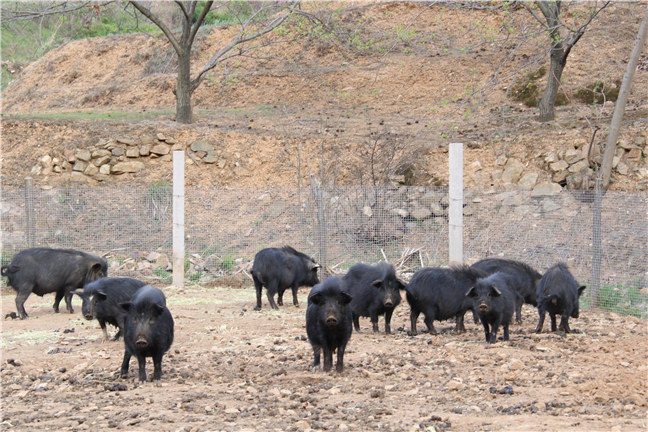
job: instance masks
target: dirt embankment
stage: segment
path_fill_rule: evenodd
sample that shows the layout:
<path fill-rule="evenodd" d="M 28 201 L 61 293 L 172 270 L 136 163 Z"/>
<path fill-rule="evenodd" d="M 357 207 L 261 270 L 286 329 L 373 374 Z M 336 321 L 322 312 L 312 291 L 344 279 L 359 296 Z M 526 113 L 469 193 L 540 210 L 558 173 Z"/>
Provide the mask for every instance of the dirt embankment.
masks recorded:
<path fill-rule="evenodd" d="M 188 184 L 255 185 L 296 182 L 297 176 L 323 175 L 338 183 L 372 182 L 369 168 L 373 159 L 380 182 L 393 175 L 411 184 L 444 184 L 447 180 L 447 143 L 458 140 L 467 144 L 466 159 L 467 185 L 496 186 L 515 184 L 528 173 L 536 183 L 552 180 L 565 185 L 567 176 L 576 177 L 572 187 L 580 187 L 579 176 L 586 166 L 551 167 L 551 153 L 587 152 L 594 125 L 608 126 L 614 104 L 586 105 L 571 96 L 596 81 L 611 83 L 621 78 L 641 16 L 641 4 L 614 4 L 602 12 L 571 52 L 562 83 L 570 104 L 558 108 L 556 122 L 545 124 L 535 122 L 535 109 L 506 98 L 518 70 L 545 46 L 539 38 L 507 56 L 511 47 L 502 30 L 508 22 L 524 22 L 524 11 L 461 10 L 443 6 L 426 9 L 421 4 L 378 4 L 330 4 L 332 10 L 340 5 L 339 27 L 346 38 L 310 35 L 293 44 L 277 45 L 273 60 L 261 61 L 243 58 L 225 68 L 217 68 L 194 94 L 197 122 L 189 127 L 173 123 L 175 77 L 172 51 L 162 36 L 128 35 L 79 40 L 53 50 L 31 65 L 3 93 L 3 177 L 10 183 L 20 183 L 42 156 L 59 157 L 65 149 L 91 148 L 110 141 L 161 132 L 173 138 L 182 150 L 199 138 L 211 142 L 221 163 L 189 165 Z M 620 155 L 621 168 L 614 172 L 614 188 L 624 190 L 645 189 L 648 181 L 645 152 L 648 129 L 648 72 L 643 67 L 637 71 L 620 138 L 638 150 L 638 159 Z M 236 32 L 236 26 L 207 28 L 201 35 L 193 59 L 194 72 Z M 169 176 L 170 163 L 149 158 L 139 173 L 113 176 L 104 181 L 146 184 Z M 38 184 L 64 184 L 71 181 L 71 167 L 60 174 L 36 174 Z M 522 163 L 522 172 L 509 181 L 503 156 Z M 77 120 L 60 120 L 66 112 L 93 111 Z M 55 119 L 33 120 L 28 115 L 45 113 Z M 468 101 L 468 95 L 482 87 L 481 98 Z M 598 133 L 592 154 L 604 140 L 604 134 Z M 97 185 L 94 177 L 78 179 Z M 546 76 L 536 83 L 542 90 Z M 355 27 L 356 37 L 348 36 Z"/>

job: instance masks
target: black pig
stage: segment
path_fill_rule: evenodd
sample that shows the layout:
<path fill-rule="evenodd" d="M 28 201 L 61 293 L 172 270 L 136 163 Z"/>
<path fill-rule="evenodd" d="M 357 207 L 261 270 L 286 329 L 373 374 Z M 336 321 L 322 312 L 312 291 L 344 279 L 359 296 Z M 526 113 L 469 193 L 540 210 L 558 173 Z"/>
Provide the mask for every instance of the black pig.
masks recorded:
<path fill-rule="evenodd" d="M 486 343 L 495 343 L 497 339 L 497 333 L 501 325 L 503 328 L 503 340 L 509 341 L 509 325 L 516 307 L 516 303 L 521 304 L 523 300 L 520 294 L 510 287 L 511 280 L 510 276 L 499 272 L 483 278 L 480 278 L 475 285 L 466 292 L 466 296 L 472 300 L 473 308 L 477 313 L 484 328 Z"/>
<path fill-rule="evenodd" d="M 560 331 L 567 333 L 571 331 L 568 323 L 569 317 L 575 318 L 579 318 L 579 299 L 586 287 L 578 284 L 565 263 L 559 263 L 549 268 L 540 281 L 537 292 L 539 319 L 535 332 L 540 334 L 543 326 L 546 312 L 549 313 L 551 321 L 551 330 L 556 332 L 556 315 L 561 315 L 560 327 Z"/>
<path fill-rule="evenodd" d="M 293 304 L 298 307 L 297 291 L 300 286 L 313 286 L 320 282 L 316 273 L 319 265 L 310 257 L 288 246 L 281 248 L 266 248 L 256 253 L 251 273 L 255 286 L 257 303 L 254 310 L 260 310 L 262 306 L 261 298 L 262 294 L 262 286 L 266 285 L 266 293 L 270 306 L 274 309 L 278 309 L 273 296 L 278 292 L 278 304 L 283 306 L 283 293 L 288 288 L 292 288 Z"/>
<path fill-rule="evenodd" d="M 348 291 L 353 299 L 350 304 L 355 330 L 359 332 L 359 316 L 370 317 L 374 333 L 378 331 L 378 315 L 385 315 L 385 333 L 391 333 L 390 322 L 394 309 L 401 301 L 400 289 L 405 289 L 405 285 L 397 278 L 394 267 L 386 262 L 381 262 L 375 265 L 369 265 L 361 263 L 352 266 L 343 278 Z"/>
<path fill-rule="evenodd" d="M 58 314 L 61 299 L 65 298 L 66 306 L 70 313 L 74 312 L 71 301 L 72 291 L 98 279 L 107 276 L 107 263 L 105 259 L 75 250 L 42 248 L 31 248 L 22 251 L 15 255 L 9 265 L 1 268 L 1 275 L 8 277 L 8 283 L 17 293 L 15 301 L 18 314 L 22 320 L 28 316 L 23 305 L 31 292 L 39 296 L 49 293 L 56 293 L 53 308 Z"/>
<path fill-rule="evenodd" d="M 139 367 L 139 381 L 146 381 L 146 357 L 152 357 L 154 365 L 153 380 L 160 380 L 162 373 L 161 363 L 163 355 L 168 351 L 173 341 L 174 333 L 174 322 L 170 312 L 166 306 L 166 300 L 164 294 L 158 289 L 147 285 L 137 291 L 130 302 L 121 303 L 122 308 L 127 311 L 125 322 L 124 338 L 125 350 L 121 371 L 121 377 L 127 377 L 131 355 L 137 356 Z"/>
<path fill-rule="evenodd" d="M 343 280 L 338 277 L 329 277 L 320 284 L 316 285 L 311 291 L 308 298 L 308 305 L 306 313 L 306 327 L 308 338 L 313 348 L 314 354 L 313 368 L 320 365 L 320 354 L 323 349 L 324 363 L 323 371 L 329 371 L 332 366 L 332 353 L 337 350 L 337 356 L 336 371 L 343 372 L 343 358 L 346 346 L 352 334 L 352 316 L 349 304 L 353 298 L 346 292 Z"/>
<path fill-rule="evenodd" d="M 485 275 L 478 270 L 463 265 L 449 268 L 426 268 L 416 272 L 406 287 L 406 298 L 410 306 L 411 334 L 417 334 L 416 322 L 420 313 L 424 313 L 424 320 L 429 333 L 437 334 L 432 321 L 436 320 L 440 321 L 452 318 L 456 318 L 456 325 L 455 330 L 459 332 L 466 331 L 463 321 L 465 312 L 472 308 L 472 303 L 465 295 L 468 289 L 475 284 L 478 278 Z"/>
<path fill-rule="evenodd" d="M 518 261 L 496 258 L 488 258 L 475 263 L 470 267 L 478 269 L 489 275 L 498 272 L 504 272 L 511 276 L 510 287 L 518 292 L 523 298 L 524 302 L 533 306 L 537 306 L 537 299 L 536 297 L 537 285 L 542 275 L 525 263 Z M 522 303 L 516 309 L 516 322 L 521 325 L 522 322 L 521 313 Z"/>
<path fill-rule="evenodd" d="M 82 298 L 82 314 L 88 320 L 97 319 L 104 334 L 104 342 L 109 339 L 106 327 L 106 323 L 118 327 L 118 331 L 111 340 L 116 341 L 122 335 L 124 328 L 124 320 L 127 312 L 121 307 L 121 303 L 128 302 L 139 288 L 146 285 L 144 282 L 130 278 L 102 278 L 85 286 L 83 290 L 78 290 L 71 292 Z"/>

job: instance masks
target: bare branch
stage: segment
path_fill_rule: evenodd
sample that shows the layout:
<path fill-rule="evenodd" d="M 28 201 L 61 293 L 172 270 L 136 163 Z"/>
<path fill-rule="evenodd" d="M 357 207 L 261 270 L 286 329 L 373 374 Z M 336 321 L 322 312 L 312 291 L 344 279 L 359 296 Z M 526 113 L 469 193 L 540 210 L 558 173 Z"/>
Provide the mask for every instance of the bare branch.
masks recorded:
<path fill-rule="evenodd" d="M 46 9 L 40 10 L 25 10 L 15 11 L 7 9 L 3 10 L 2 19 L 7 22 L 30 20 L 35 18 L 67 13 L 82 9 L 91 5 L 98 6 L 104 6 L 113 2 L 114 1 L 107 1 L 99 3 L 91 1 L 86 1 L 72 7 L 68 7 L 68 3 L 58 4 L 50 4 Z"/>
<path fill-rule="evenodd" d="M 190 16 L 188 11 L 186 9 L 183 1 L 180 1 L 176 0 L 175 3 L 179 6 L 187 20 L 191 21 L 192 17 Z"/>
<path fill-rule="evenodd" d="M 156 25 L 160 28 L 172 45 L 179 57 L 183 55 L 183 51 L 178 41 L 172 32 L 160 18 L 152 13 L 149 9 L 145 7 L 138 1 L 130 1 L 131 4 Z"/>
<path fill-rule="evenodd" d="M 529 6 L 526 2 L 521 2 L 522 6 L 542 25 L 546 27 L 547 25 L 546 21 L 543 21 L 532 8 L 533 7 Z"/>
<path fill-rule="evenodd" d="M 205 5 L 205 6 L 201 14 L 196 21 L 189 37 L 189 45 L 192 45 L 195 37 L 199 28 L 202 24 L 207 14 L 211 8 L 213 4 L 213 1 L 208 1 Z"/>
<path fill-rule="evenodd" d="M 585 29 L 598 14 L 600 12 L 610 4 L 610 1 L 607 1 L 603 6 L 591 14 L 588 20 L 584 23 L 574 32 L 572 34 L 569 39 L 564 44 L 569 48 L 573 47 L 583 35 L 585 31 Z"/>
<path fill-rule="evenodd" d="M 268 33 L 280 25 L 294 12 L 295 8 L 299 5 L 299 1 L 293 3 L 289 10 L 284 14 L 272 20 L 266 27 L 259 31 L 248 36 L 244 36 L 245 29 L 253 19 L 263 8 L 258 11 L 249 18 L 237 35 L 229 44 L 219 50 L 207 63 L 198 75 L 192 82 L 192 88 L 196 88 L 202 81 L 208 71 L 212 69 L 219 63 L 231 57 L 232 56 L 223 56 L 239 45 L 255 39 Z"/>

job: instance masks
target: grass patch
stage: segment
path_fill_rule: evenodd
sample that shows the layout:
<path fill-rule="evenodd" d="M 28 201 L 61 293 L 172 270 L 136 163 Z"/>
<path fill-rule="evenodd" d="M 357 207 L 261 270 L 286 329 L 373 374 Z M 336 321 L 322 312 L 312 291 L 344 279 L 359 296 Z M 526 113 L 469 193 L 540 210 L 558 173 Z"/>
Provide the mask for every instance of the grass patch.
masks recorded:
<path fill-rule="evenodd" d="M 603 285 L 598 293 L 599 303 L 598 308 L 625 315 L 628 315 L 640 318 L 648 318 L 648 295 L 640 292 L 640 284 L 633 285 L 628 287 L 621 284 L 615 284 L 611 285 Z M 584 309 L 589 308 L 591 304 L 591 293 L 587 289 L 580 300 L 580 307 Z"/>
<path fill-rule="evenodd" d="M 172 283 L 172 273 L 163 269 L 153 269 L 152 271 L 155 275 L 164 279 L 167 285 Z"/>

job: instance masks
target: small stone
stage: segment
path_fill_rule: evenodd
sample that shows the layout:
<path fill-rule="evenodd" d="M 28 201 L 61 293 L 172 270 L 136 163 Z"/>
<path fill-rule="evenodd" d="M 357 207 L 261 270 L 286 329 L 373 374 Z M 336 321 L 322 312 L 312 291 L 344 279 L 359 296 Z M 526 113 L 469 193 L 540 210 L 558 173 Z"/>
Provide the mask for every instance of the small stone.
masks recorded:
<path fill-rule="evenodd" d="M 226 164 L 226 161 L 223 159 L 219 159 L 217 163 L 218 168 L 224 168 Z M 206 157 L 209 156 L 208 154 Z M 212 160 L 211 157 L 210 160 Z M 205 159 L 202 160 L 205 161 Z"/>
<path fill-rule="evenodd" d="M 52 163 L 52 157 L 48 154 L 46 154 L 39 159 L 39 162 L 43 168 L 49 167 Z"/>
<path fill-rule="evenodd" d="M 567 163 L 572 164 L 583 158 L 581 152 L 573 148 L 570 148 L 565 151 L 563 158 Z"/>
<path fill-rule="evenodd" d="M 144 168 L 144 164 L 140 161 L 125 161 L 123 162 L 119 162 L 112 167 L 111 172 L 115 174 L 128 173 L 135 173 L 139 171 Z"/>
<path fill-rule="evenodd" d="M 75 156 L 77 160 L 86 161 L 90 161 L 91 157 L 91 154 L 89 150 L 85 149 L 79 149 L 75 152 Z"/>
<path fill-rule="evenodd" d="M 32 176 L 33 175 L 38 175 L 41 173 L 42 169 L 43 168 L 39 165 L 41 164 L 37 164 L 32 167 L 30 172 Z"/>
<path fill-rule="evenodd" d="M 504 155 L 501 155 L 496 159 L 495 164 L 499 166 L 504 166 L 507 162 L 508 158 Z"/>
<path fill-rule="evenodd" d="M 616 168 L 618 165 L 621 159 L 621 156 L 615 156 L 614 155 L 612 164 L 613 168 Z"/>
<path fill-rule="evenodd" d="M 85 182 L 87 181 L 87 177 L 81 172 L 73 171 L 70 175 L 70 177 L 71 181 L 78 182 Z"/>
<path fill-rule="evenodd" d="M 86 169 L 87 165 L 87 163 L 82 160 L 78 160 L 74 165 L 72 168 L 73 171 L 82 172 Z"/>
<path fill-rule="evenodd" d="M 113 156 L 122 156 L 124 153 L 125 152 L 123 147 L 117 146 L 112 149 L 111 152 Z"/>
<path fill-rule="evenodd" d="M 508 385 L 503 388 L 499 390 L 499 394 L 503 394 L 512 395 L 514 392 L 513 387 L 509 385 Z"/>
<path fill-rule="evenodd" d="M 124 144 L 128 146 L 137 146 L 139 143 L 136 139 L 132 138 L 117 138 L 117 143 Z"/>
<path fill-rule="evenodd" d="M 622 139 L 623 140 L 619 140 L 617 146 L 624 149 L 629 150 L 633 148 L 634 147 L 631 143 L 627 141 Z"/>
<path fill-rule="evenodd" d="M 575 173 L 580 172 L 588 168 L 589 167 L 589 163 L 585 160 L 579 160 L 581 161 L 577 162 L 569 167 L 568 171 L 571 173 Z"/>
<path fill-rule="evenodd" d="M 565 171 L 556 172 L 552 177 L 552 181 L 558 183 L 565 181 L 569 173 L 567 170 L 563 170 Z"/>
<path fill-rule="evenodd" d="M 482 166 L 480 162 L 478 161 L 473 161 L 469 166 L 469 168 L 476 172 L 482 170 Z"/>
<path fill-rule="evenodd" d="M 109 175 L 111 170 L 111 168 L 110 164 L 104 164 L 99 167 L 99 173 L 105 175 Z"/>
<path fill-rule="evenodd" d="M 95 175 L 94 178 L 99 181 L 105 181 L 109 179 L 110 178 L 109 175 L 104 174 L 100 173 L 99 173 Z"/>
<path fill-rule="evenodd" d="M 531 193 L 531 197 L 550 196 L 556 195 L 560 193 L 563 188 L 559 184 L 551 182 L 544 182 L 540 183 L 534 187 Z"/>
<path fill-rule="evenodd" d="M 536 183 L 537 179 L 538 179 L 538 175 L 539 174 L 531 172 L 533 173 L 528 173 L 521 177 L 517 184 L 522 188 L 526 190 L 531 190 Z"/>
<path fill-rule="evenodd" d="M 373 212 L 370 206 L 364 206 L 362 211 L 365 216 L 369 218 L 370 218 L 373 216 Z"/>
<path fill-rule="evenodd" d="M 140 156 L 148 156 L 150 153 L 151 146 L 147 144 L 143 144 L 143 145 L 139 147 L 139 152 Z"/>
<path fill-rule="evenodd" d="M 98 167 L 105 164 L 109 162 L 111 158 L 110 157 L 110 156 L 105 155 L 107 156 L 101 156 L 94 160 L 93 159 L 93 164 Z"/>
<path fill-rule="evenodd" d="M 550 169 L 554 172 L 557 172 L 566 170 L 569 166 L 567 162 L 563 160 L 558 160 L 560 161 L 554 162 L 549 164 Z"/>
<path fill-rule="evenodd" d="M 642 154 L 642 150 L 638 148 L 632 148 L 628 153 L 628 159 L 641 159 Z"/>
<path fill-rule="evenodd" d="M 213 152 L 214 149 L 212 145 L 205 141 L 201 140 L 198 140 L 193 142 L 190 146 L 191 150 L 195 152 L 202 152 L 200 151 L 207 153 Z"/>
<path fill-rule="evenodd" d="M 217 161 L 217 157 L 212 153 L 208 153 L 202 158 L 203 162 L 213 164 L 211 163 L 215 163 Z M 220 165 L 220 160 L 219 163 L 219 168 L 223 168 Z"/>
<path fill-rule="evenodd" d="M 103 149 L 97 149 L 92 152 L 92 158 L 96 158 L 106 156 L 110 156 L 111 152 L 109 150 Z"/>
<path fill-rule="evenodd" d="M 177 141 L 173 138 L 169 137 L 168 136 L 165 140 L 166 143 L 171 144 L 171 145 L 176 144 Z"/>
<path fill-rule="evenodd" d="M 62 170 L 61 166 L 57 165 L 55 167 L 54 165 L 53 171 L 57 173 L 61 173 L 62 171 Z"/>
<path fill-rule="evenodd" d="M 169 146 L 165 144 L 157 144 L 151 148 L 151 153 L 158 155 L 167 155 L 169 152 Z"/>
<path fill-rule="evenodd" d="M 140 137 L 140 141 L 142 145 L 146 145 L 150 147 L 151 146 L 155 145 L 155 137 L 151 135 L 145 134 L 147 135 L 143 135 Z"/>
<path fill-rule="evenodd" d="M 83 171 L 85 175 L 90 176 L 92 176 L 98 173 L 99 172 L 98 168 L 94 165 L 92 164 L 88 164 L 84 171 Z"/>
<path fill-rule="evenodd" d="M 619 174 L 623 175 L 627 175 L 629 170 L 628 166 L 625 163 L 621 162 L 617 165 L 616 169 Z"/>
<path fill-rule="evenodd" d="M 126 150 L 126 157 L 133 158 L 139 157 L 140 155 L 140 151 L 138 147 L 128 147 Z"/>
<path fill-rule="evenodd" d="M 420 206 L 416 206 L 411 212 L 411 217 L 418 220 L 422 220 L 426 219 L 431 216 L 432 212 L 430 209 Z"/>
<path fill-rule="evenodd" d="M 157 133 L 157 136 L 156 136 L 159 141 L 165 141 L 166 138 L 165 138 L 164 134 L 160 133 Z"/>
<path fill-rule="evenodd" d="M 503 172 L 501 178 L 502 183 L 506 184 L 510 184 L 515 183 L 519 180 L 524 169 L 524 167 L 520 161 L 514 158 L 510 158 L 507 162 Z"/>
<path fill-rule="evenodd" d="M 163 162 L 168 162 L 172 161 L 172 155 L 168 154 L 160 157 L 159 160 Z"/>

